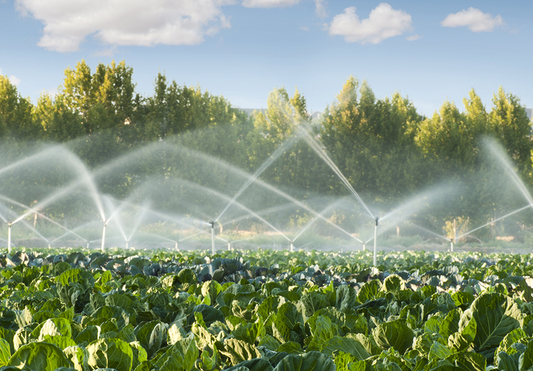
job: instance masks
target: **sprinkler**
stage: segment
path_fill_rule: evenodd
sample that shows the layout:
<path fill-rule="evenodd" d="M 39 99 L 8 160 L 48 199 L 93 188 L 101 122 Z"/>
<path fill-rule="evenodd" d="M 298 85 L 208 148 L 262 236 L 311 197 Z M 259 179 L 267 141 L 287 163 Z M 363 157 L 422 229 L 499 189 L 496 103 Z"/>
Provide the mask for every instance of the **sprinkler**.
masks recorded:
<path fill-rule="evenodd" d="M 366 251 L 366 243 L 363 243 L 362 247 L 362 251 Z"/>
<path fill-rule="evenodd" d="M 178 241 L 175 241 L 175 250 L 178 251 L 179 250 L 178 247 Z"/>
<path fill-rule="evenodd" d="M 48 243 L 48 249 L 51 249 L 51 245 L 52 244 Z"/>
<path fill-rule="evenodd" d="M 375 218 L 374 243 L 373 262 L 374 268 L 377 264 L 377 233 L 379 221 L 379 217 L 377 215 Z"/>
<path fill-rule="evenodd" d="M 215 253 L 215 244 L 214 240 L 215 230 L 215 221 L 212 221 L 208 223 L 211 225 L 211 229 L 212 245 L 212 255 L 216 254 Z"/>
<path fill-rule="evenodd" d="M 228 251 L 231 251 L 231 243 L 229 242 L 227 243 Z"/>
<path fill-rule="evenodd" d="M 126 247 L 124 248 L 128 249 L 129 247 L 129 240 L 126 240 Z"/>
<path fill-rule="evenodd" d="M 290 241 L 290 252 L 294 252 L 294 248 L 293 241 Z"/>
<path fill-rule="evenodd" d="M 453 251 L 454 247 L 454 240 L 452 239 L 450 239 L 451 247 L 450 246 L 450 251 L 453 252 L 454 250 Z"/>
<path fill-rule="evenodd" d="M 91 241 L 87 240 L 87 244 L 86 247 L 87 245 L 87 250 L 89 250 L 90 242 Z"/>
<path fill-rule="evenodd" d="M 102 223 L 104 223 L 103 227 L 102 238 L 101 247 L 101 251 L 104 252 L 105 250 L 105 242 L 106 226 L 107 226 L 108 220 L 102 220 Z"/>
<path fill-rule="evenodd" d="M 8 253 L 11 253 L 11 227 L 13 223 L 11 222 L 9 222 L 7 223 L 8 227 L 8 243 L 7 241 L 8 247 Z"/>

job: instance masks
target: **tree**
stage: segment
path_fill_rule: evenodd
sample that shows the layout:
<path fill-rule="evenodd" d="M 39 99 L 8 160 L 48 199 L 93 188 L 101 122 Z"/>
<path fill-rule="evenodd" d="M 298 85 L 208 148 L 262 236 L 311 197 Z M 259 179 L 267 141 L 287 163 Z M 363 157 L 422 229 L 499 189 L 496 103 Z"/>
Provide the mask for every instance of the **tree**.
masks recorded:
<path fill-rule="evenodd" d="M 0 137 L 6 137 L 17 138 L 21 140 L 39 139 L 43 129 L 32 120 L 32 105 L 29 99 L 21 97 L 15 85 L 11 83 L 7 76 L 0 76 Z"/>
<path fill-rule="evenodd" d="M 520 104 L 520 100 L 515 96 L 511 94 L 506 94 L 501 86 L 498 91 L 492 98 L 493 107 L 490 113 L 489 117 L 492 130 L 496 137 L 503 145 L 506 149 L 510 157 L 518 166 L 521 173 L 525 175 L 530 171 L 531 165 L 531 152 L 532 148 L 531 141 L 531 128 L 532 124 L 527 115 L 525 108 Z"/>
<path fill-rule="evenodd" d="M 82 60 L 74 69 L 66 68 L 63 85 L 59 90 L 60 94 L 64 96 L 65 103 L 70 109 L 79 111 L 87 134 L 103 130 L 114 130 L 118 132 L 125 125 L 136 125 L 132 121 L 135 108 L 135 86 L 132 81 L 133 68 L 126 66 L 124 60 L 117 65 L 114 61 L 108 66 L 100 64 L 96 67 L 95 74 L 91 73 L 90 67 Z"/>
<path fill-rule="evenodd" d="M 49 94 L 42 94 L 39 98 L 36 105 L 33 109 L 33 120 L 44 129 L 43 138 L 49 140 L 56 142 L 65 142 L 70 141 L 85 135 L 85 132 L 79 112 L 68 107 L 66 103 L 63 95 L 57 95 L 54 100 Z"/>
<path fill-rule="evenodd" d="M 320 136 L 334 162 L 356 190 L 365 194 L 368 202 L 373 201 L 380 203 L 398 202 L 419 186 L 428 182 L 419 176 L 422 172 L 419 168 L 421 156 L 414 143 L 415 133 L 422 118 L 409 100 L 396 93 L 392 98 L 377 99 L 365 80 L 361 85 L 355 78 L 349 77 L 337 99 L 325 113 Z M 335 191 L 338 195 L 342 192 L 341 183 L 337 178 Z"/>

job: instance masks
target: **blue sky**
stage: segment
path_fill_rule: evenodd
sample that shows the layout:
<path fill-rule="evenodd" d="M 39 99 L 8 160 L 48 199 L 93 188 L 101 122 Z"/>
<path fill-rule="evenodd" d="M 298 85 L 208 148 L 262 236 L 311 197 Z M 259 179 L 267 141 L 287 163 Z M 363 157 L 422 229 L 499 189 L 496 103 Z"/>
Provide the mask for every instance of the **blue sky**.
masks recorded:
<path fill-rule="evenodd" d="M 34 100 L 44 91 L 54 92 L 63 81 L 64 71 L 83 59 L 93 68 L 98 64 L 125 60 L 133 69 L 138 93 L 151 96 L 156 75 L 161 72 L 179 84 L 199 86 L 213 94 L 222 95 L 234 105 L 243 108 L 266 108 L 268 95 L 274 88 L 285 87 L 291 95 L 296 87 L 306 99 L 310 111 L 321 111 L 333 101 L 350 75 L 367 80 L 377 97 L 383 98 L 397 91 L 410 98 L 421 113 L 431 115 L 446 99 L 454 101 L 462 110 L 462 100 L 473 87 L 490 110 L 492 95 L 500 86 L 519 97 L 523 105 L 533 108 L 532 70 L 533 50 L 533 2 L 529 0 L 503 1 L 459 1 L 391 0 L 387 2 L 344 0 L 11 0 L 0 0 L 0 73 L 9 77 L 16 83 L 21 94 Z"/>

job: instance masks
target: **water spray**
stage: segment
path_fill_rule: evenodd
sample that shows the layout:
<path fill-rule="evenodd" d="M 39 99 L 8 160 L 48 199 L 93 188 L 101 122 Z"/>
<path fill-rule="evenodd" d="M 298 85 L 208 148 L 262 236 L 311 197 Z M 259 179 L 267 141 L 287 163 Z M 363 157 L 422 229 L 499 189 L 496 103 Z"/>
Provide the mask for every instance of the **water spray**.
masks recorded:
<path fill-rule="evenodd" d="M 211 226 L 211 231 L 212 249 L 212 255 L 215 255 L 215 240 L 214 242 L 215 236 L 215 221 L 210 221 L 209 223 Z"/>
<path fill-rule="evenodd" d="M 373 260 L 373 264 L 375 268 L 377 265 L 377 234 L 378 230 L 379 218 L 380 217 L 376 216 L 375 219 L 374 239 L 374 243 Z"/>
<path fill-rule="evenodd" d="M 101 251 L 104 252 L 105 250 L 105 243 L 106 227 L 109 220 L 102 220 L 103 226 L 102 238 L 101 243 Z"/>

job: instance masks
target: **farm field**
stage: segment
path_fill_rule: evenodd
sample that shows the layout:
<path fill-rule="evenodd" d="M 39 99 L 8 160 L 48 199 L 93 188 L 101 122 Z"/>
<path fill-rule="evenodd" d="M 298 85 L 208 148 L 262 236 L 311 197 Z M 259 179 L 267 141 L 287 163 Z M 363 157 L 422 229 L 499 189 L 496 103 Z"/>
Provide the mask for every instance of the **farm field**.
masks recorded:
<path fill-rule="evenodd" d="M 103 253 L 78 249 L 22 250 L 0 256 L 0 301 L 0 370 L 163 370 L 412 370 L 527 370 L 533 367 L 533 287 L 531 255 L 425 252 L 402 251 L 378 254 L 378 267 L 372 267 L 371 252 L 333 253 L 262 250 L 252 251 L 226 251 L 214 256 L 205 251 L 186 252 L 148 251 L 114 249 Z"/>

